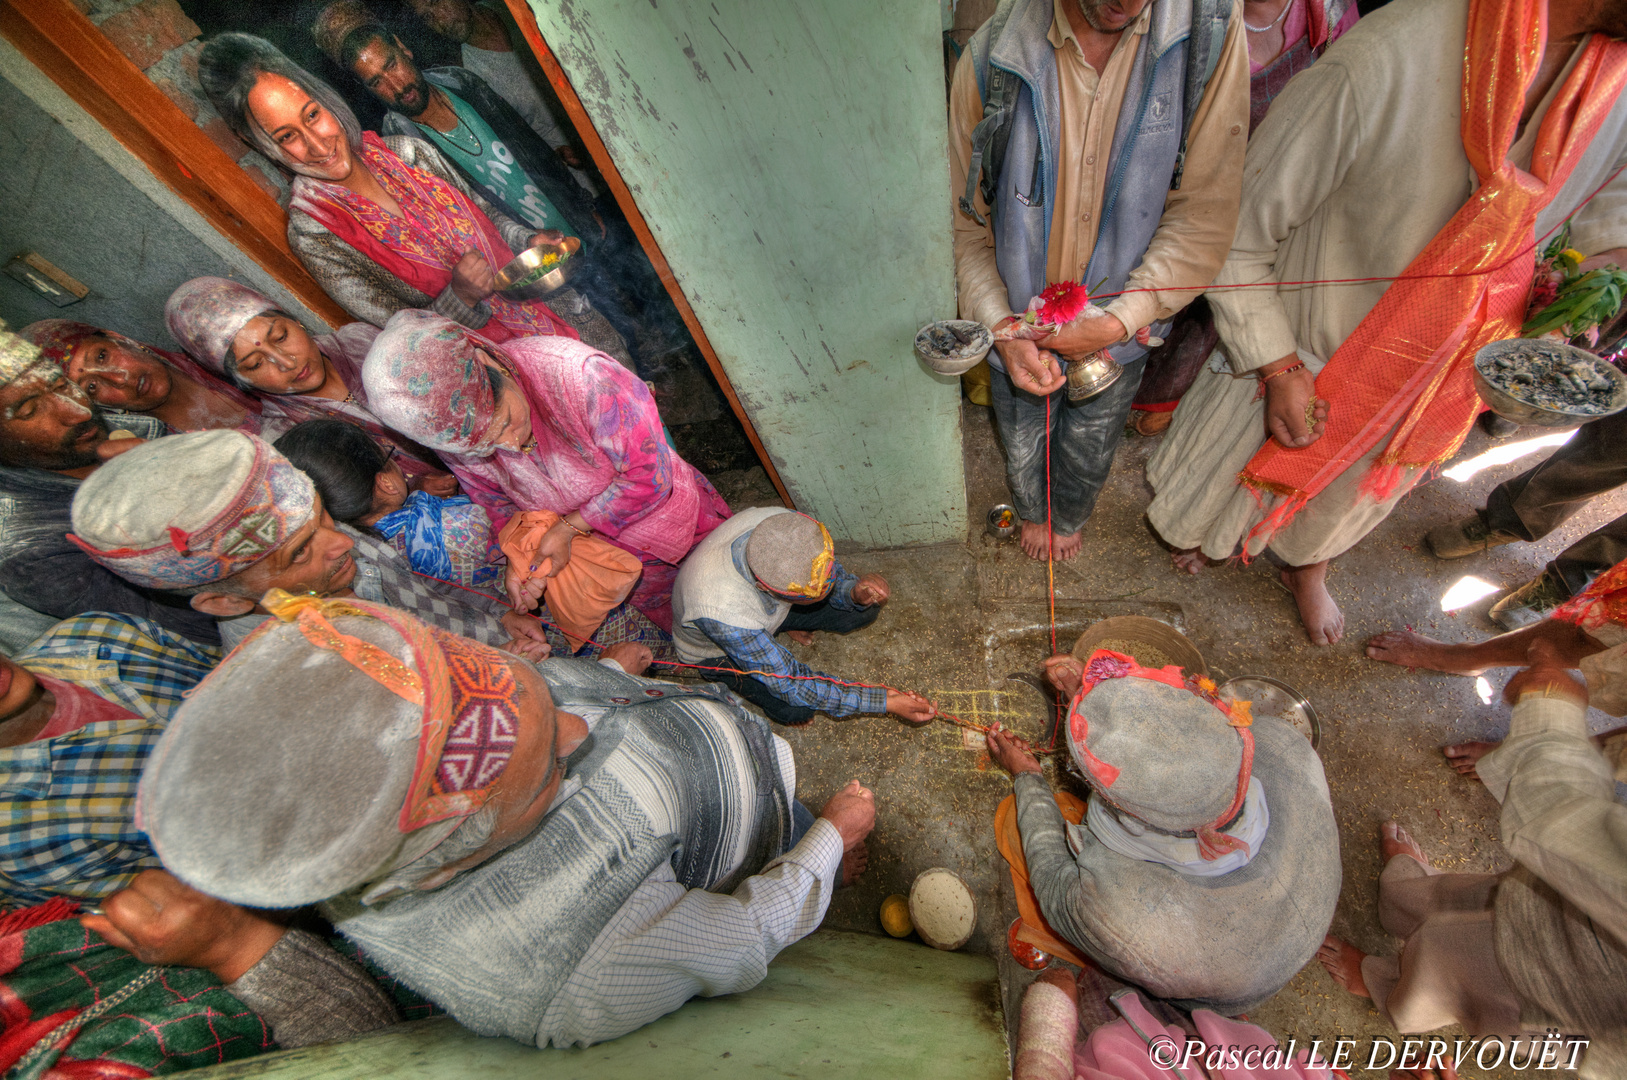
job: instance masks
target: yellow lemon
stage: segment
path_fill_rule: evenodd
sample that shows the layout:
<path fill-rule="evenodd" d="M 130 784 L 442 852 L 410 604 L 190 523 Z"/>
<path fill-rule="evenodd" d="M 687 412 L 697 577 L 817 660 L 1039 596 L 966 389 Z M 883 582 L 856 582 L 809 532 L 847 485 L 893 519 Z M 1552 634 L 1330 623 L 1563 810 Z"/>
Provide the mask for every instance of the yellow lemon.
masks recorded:
<path fill-rule="evenodd" d="M 913 923 L 910 915 L 908 898 L 902 894 L 893 894 L 883 901 L 880 908 L 880 922 L 885 931 L 894 938 L 905 938 L 913 931 Z"/>

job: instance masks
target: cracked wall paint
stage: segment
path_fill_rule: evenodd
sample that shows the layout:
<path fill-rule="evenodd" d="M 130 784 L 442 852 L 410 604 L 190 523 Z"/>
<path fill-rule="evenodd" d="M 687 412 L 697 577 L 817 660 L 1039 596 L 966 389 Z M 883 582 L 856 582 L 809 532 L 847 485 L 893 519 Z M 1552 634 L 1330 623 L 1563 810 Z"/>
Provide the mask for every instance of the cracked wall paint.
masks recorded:
<path fill-rule="evenodd" d="M 847 542 L 860 548 L 932 543 L 964 537 L 965 506 L 957 382 L 929 375 L 913 355 L 912 339 L 922 323 L 955 314 L 939 15 L 932 6 L 893 0 L 832 0 L 816 5 L 780 0 L 699 0 L 651 5 L 648 0 L 532 0 L 539 26 L 604 139 L 795 500 Z"/>

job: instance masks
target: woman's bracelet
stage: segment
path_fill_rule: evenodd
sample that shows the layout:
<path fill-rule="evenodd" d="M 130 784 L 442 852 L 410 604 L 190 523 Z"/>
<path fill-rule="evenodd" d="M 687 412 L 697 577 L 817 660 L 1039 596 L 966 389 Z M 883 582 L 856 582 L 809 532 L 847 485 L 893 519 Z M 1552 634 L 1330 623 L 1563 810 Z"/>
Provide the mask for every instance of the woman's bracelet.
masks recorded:
<path fill-rule="evenodd" d="M 569 521 L 568 517 L 561 516 L 560 521 L 566 525 L 573 533 L 584 538 L 588 538 L 591 534 L 591 531 L 585 532 L 577 528 L 574 524 Z"/>
<path fill-rule="evenodd" d="M 1263 384 L 1279 376 L 1296 371 L 1304 370 L 1306 366 L 1302 360 L 1264 376 L 1260 377 L 1258 381 Z"/>

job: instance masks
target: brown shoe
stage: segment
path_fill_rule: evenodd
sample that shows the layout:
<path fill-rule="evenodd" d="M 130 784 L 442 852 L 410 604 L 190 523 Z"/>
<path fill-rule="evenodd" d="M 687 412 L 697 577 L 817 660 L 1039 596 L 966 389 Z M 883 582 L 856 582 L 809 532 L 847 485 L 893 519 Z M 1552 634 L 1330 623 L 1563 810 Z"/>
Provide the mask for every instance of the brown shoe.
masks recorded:
<path fill-rule="evenodd" d="M 1552 609 L 1570 598 L 1570 593 L 1545 571 L 1500 600 L 1488 611 L 1488 618 L 1505 631 L 1514 631 L 1534 624 L 1546 618 Z"/>
<path fill-rule="evenodd" d="M 1477 512 L 1455 522 L 1438 526 L 1430 530 L 1423 539 L 1434 557 L 1445 560 L 1455 559 L 1482 552 L 1513 542 L 1520 542 L 1521 538 L 1511 533 L 1490 530 Z"/>
<path fill-rule="evenodd" d="M 1137 434 L 1144 437 L 1152 437 L 1162 434 L 1171 424 L 1173 417 L 1173 410 L 1154 412 L 1136 411 L 1133 415 L 1132 421 L 1133 427 Z"/>

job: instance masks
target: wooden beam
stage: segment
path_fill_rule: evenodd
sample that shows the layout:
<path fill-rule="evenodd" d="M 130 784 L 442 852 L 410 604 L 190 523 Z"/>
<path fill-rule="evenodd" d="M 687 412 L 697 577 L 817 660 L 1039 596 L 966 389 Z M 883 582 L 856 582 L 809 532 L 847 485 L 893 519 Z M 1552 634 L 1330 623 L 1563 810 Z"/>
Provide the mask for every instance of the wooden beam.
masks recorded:
<path fill-rule="evenodd" d="M 287 214 L 213 140 L 98 30 L 69 0 L 0 0 L 0 32 L 178 195 L 315 313 L 335 327 L 353 321 L 318 285 L 290 250 L 286 238 Z"/>
<path fill-rule="evenodd" d="M 590 153 L 684 321 L 785 506 L 796 507 L 706 335 L 614 161 L 559 62 L 542 37 L 533 14 L 525 0 L 506 0 L 507 6 L 525 36 L 573 124 Z"/>

